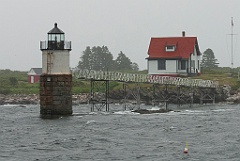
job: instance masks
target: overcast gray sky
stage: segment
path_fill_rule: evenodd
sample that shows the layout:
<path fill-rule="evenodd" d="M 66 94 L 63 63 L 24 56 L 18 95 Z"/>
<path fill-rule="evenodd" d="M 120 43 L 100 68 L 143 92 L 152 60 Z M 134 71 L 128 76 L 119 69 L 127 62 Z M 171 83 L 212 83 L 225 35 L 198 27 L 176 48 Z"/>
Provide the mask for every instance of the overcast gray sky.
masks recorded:
<path fill-rule="evenodd" d="M 79 58 L 87 46 L 107 46 L 115 59 L 120 51 L 123 51 L 132 61 L 137 63 L 141 70 L 147 69 L 147 63 L 146 59 L 150 38 L 154 37 L 181 36 L 182 31 L 186 31 L 186 36 L 197 36 L 201 52 L 203 52 L 208 48 L 212 49 L 221 66 L 231 66 L 231 47 L 229 34 L 231 33 L 231 17 L 234 17 L 234 34 L 240 34 L 240 0 L 0 0 L 0 45 L 1 49 L 0 58 L 0 69 L 6 69 L 26 71 L 33 67 L 41 67 L 41 52 L 39 48 L 39 42 L 47 39 L 47 32 L 53 28 L 55 22 L 58 22 L 58 27 L 64 31 L 66 40 L 72 41 L 72 48 L 70 60 L 71 67 L 75 67 L 80 59 Z M 239 35 L 234 36 L 234 67 L 240 66 L 240 62 Z"/>

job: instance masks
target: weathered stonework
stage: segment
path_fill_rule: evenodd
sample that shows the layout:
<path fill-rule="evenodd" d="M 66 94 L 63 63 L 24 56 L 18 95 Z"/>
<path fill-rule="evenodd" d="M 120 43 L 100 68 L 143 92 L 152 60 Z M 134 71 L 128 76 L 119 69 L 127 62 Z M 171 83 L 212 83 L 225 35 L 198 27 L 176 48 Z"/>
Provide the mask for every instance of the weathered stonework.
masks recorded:
<path fill-rule="evenodd" d="M 43 115 L 71 115 L 72 113 L 72 75 L 70 74 L 44 74 L 40 76 L 40 114 Z"/>

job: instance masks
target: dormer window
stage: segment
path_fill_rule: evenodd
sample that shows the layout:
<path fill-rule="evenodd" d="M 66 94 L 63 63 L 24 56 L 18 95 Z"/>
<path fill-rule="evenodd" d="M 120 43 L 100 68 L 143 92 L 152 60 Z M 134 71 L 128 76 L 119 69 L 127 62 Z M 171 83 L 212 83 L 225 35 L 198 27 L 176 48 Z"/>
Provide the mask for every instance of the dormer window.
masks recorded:
<path fill-rule="evenodd" d="M 167 53 L 168 52 L 172 52 L 175 51 L 176 46 L 174 45 L 166 45 L 165 49 Z"/>

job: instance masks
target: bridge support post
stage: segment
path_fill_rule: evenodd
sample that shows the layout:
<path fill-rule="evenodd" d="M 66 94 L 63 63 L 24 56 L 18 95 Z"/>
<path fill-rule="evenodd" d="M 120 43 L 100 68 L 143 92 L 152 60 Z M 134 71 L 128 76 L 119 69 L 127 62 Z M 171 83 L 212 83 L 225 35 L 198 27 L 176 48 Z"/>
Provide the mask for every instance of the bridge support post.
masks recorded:
<path fill-rule="evenodd" d="M 123 84 L 123 89 L 124 93 L 123 91 L 124 96 L 122 97 L 124 97 L 123 104 L 123 109 L 126 110 L 127 108 L 127 107 L 131 110 L 133 110 L 135 108 L 140 109 L 140 85 L 139 83 L 135 83 L 131 84 L 132 86 L 130 87 L 125 81 Z M 129 97 L 135 100 L 135 102 L 130 102 L 128 105 L 127 101 L 129 98 Z"/>
<path fill-rule="evenodd" d="M 156 84 L 153 84 L 152 87 L 152 106 L 154 107 L 156 104 L 156 97 L 155 99 L 156 95 Z"/>
<path fill-rule="evenodd" d="M 90 82 L 90 101 L 89 101 L 91 105 L 91 111 L 94 111 L 95 107 L 96 107 L 98 111 L 101 111 L 104 106 L 106 111 L 109 111 L 109 80 L 97 80 L 91 79 Z M 104 90 L 104 94 L 103 94 L 103 90 Z M 96 93 L 95 91 L 97 91 L 97 95 Z M 104 97 L 102 96 L 103 95 L 104 95 Z M 99 82 L 97 83 L 95 82 Z M 99 83 L 100 82 L 100 85 Z"/>
<path fill-rule="evenodd" d="M 127 108 L 127 88 L 125 83 L 123 83 L 123 95 L 124 93 L 123 99 L 124 97 L 123 102 L 123 110 L 126 110 Z"/>
<path fill-rule="evenodd" d="M 94 110 L 94 82 L 92 78 L 90 81 L 90 101 L 89 101 L 91 105 L 91 112 L 95 111 Z"/>
<path fill-rule="evenodd" d="M 194 106 L 193 105 L 193 100 L 194 102 L 193 95 L 194 97 L 193 88 L 191 86 L 191 92 L 189 93 L 190 97 L 190 107 Z"/>
<path fill-rule="evenodd" d="M 177 107 L 180 107 L 181 100 L 180 100 L 181 86 L 177 86 Z"/>
<path fill-rule="evenodd" d="M 106 111 L 109 111 L 109 80 L 105 80 L 105 103 Z"/>
<path fill-rule="evenodd" d="M 204 94 L 202 90 L 200 90 L 200 104 L 202 105 L 203 104 Z"/>
<path fill-rule="evenodd" d="M 215 89 L 213 88 L 199 88 L 200 94 L 200 104 L 203 104 L 204 100 L 207 104 L 208 103 L 210 102 L 214 104 L 215 102 Z"/>
<path fill-rule="evenodd" d="M 164 97 L 165 109 L 168 110 L 168 99 L 169 97 L 168 86 L 166 83 L 165 86 Z"/>

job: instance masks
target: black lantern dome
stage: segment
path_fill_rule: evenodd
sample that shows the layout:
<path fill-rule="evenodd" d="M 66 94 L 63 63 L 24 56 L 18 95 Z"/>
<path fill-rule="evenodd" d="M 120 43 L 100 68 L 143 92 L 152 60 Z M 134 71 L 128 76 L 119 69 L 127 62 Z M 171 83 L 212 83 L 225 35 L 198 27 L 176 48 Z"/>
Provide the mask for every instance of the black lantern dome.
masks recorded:
<path fill-rule="evenodd" d="M 56 50 L 60 50 L 64 49 L 64 47 L 65 35 L 63 31 L 57 27 L 57 23 L 55 23 L 54 26 L 54 28 L 48 32 L 48 49 Z"/>

